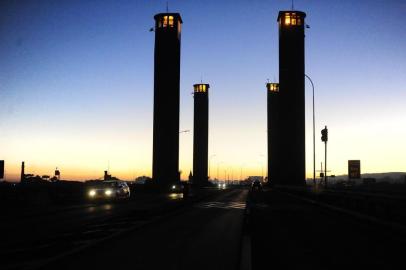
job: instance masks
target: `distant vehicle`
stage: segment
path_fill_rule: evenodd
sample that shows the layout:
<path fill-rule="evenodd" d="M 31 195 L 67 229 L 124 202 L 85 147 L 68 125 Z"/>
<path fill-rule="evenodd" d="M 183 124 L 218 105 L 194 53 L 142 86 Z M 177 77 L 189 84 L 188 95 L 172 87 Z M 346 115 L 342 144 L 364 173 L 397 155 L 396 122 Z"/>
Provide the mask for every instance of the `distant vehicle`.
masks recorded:
<path fill-rule="evenodd" d="M 261 191 L 262 189 L 262 185 L 260 181 L 258 180 L 254 180 L 251 186 L 251 190 L 254 191 Z"/>
<path fill-rule="evenodd" d="M 172 193 L 183 193 L 184 189 L 184 185 L 180 182 L 177 182 L 170 184 L 169 191 Z"/>
<path fill-rule="evenodd" d="M 91 199 L 126 199 L 130 197 L 130 189 L 126 182 L 118 180 L 107 180 L 105 181 L 100 181 L 91 183 L 87 191 L 87 197 Z"/>
<path fill-rule="evenodd" d="M 226 187 L 226 183 L 218 183 L 218 188 L 221 189 L 226 189 L 227 185 Z"/>

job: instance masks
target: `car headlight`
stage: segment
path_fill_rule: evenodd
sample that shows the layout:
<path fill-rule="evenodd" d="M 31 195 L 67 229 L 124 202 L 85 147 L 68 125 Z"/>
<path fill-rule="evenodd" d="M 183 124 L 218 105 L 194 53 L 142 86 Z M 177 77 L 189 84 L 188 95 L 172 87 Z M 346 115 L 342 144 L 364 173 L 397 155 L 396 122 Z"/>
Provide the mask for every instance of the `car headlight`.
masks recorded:
<path fill-rule="evenodd" d="M 96 191 L 94 190 L 90 190 L 88 194 L 90 197 L 94 197 L 96 195 Z"/>
<path fill-rule="evenodd" d="M 176 185 L 174 185 L 173 184 L 172 189 L 176 189 Z"/>
<path fill-rule="evenodd" d="M 112 191 L 113 190 L 109 189 L 105 191 L 105 195 L 109 196 L 112 195 Z"/>
<path fill-rule="evenodd" d="M 223 184 L 223 188 L 226 188 L 226 184 Z"/>
<path fill-rule="evenodd" d="M 220 184 L 218 184 L 218 187 L 221 188 L 223 186 Z"/>

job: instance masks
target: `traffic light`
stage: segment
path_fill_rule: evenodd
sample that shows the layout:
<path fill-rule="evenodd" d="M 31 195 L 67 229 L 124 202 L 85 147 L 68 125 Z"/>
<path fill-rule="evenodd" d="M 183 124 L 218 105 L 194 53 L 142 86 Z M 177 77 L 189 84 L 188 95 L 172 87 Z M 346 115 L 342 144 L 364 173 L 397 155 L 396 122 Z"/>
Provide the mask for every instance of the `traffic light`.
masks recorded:
<path fill-rule="evenodd" d="M 328 140 L 328 134 L 327 125 L 322 131 L 321 129 L 321 133 L 322 135 L 321 139 L 323 142 L 327 142 Z"/>

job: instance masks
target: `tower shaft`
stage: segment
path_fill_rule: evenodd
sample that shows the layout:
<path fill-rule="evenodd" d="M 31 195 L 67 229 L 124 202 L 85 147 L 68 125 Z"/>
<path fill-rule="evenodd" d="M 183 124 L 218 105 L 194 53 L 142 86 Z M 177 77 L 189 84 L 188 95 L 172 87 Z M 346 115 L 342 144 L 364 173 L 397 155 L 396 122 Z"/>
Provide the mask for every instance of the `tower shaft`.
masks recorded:
<path fill-rule="evenodd" d="M 154 63 L 154 107 L 153 140 L 153 178 L 159 186 L 164 186 L 176 181 L 180 180 L 179 171 L 179 123 L 180 75 L 180 57 L 181 35 L 181 27 L 182 21 L 179 13 L 161 13 L 154 16 L 155 22 L 155 40 Z"/>
<path fill-rule="evenodd" d="M 194 84 L 194 119 L 193 142 L 193 181 L 195 185 L 203 186 L 208 184 L 208 145 L 209 115 L 208 104 L 209 106 L 208 96 L 209 84 Z"/>
<path fill-rule="evenodd" d="M 304 21 L 306 14 L 299 11 L 280 11 L 278 16 L 279 28 L 279 145 L 279 167 L 282 174 L 277 182 L 278 184 L 301 185 L 305 184 L 305 86 L 305 75 L 304 34 Z"/>
<path fill-rule="evenodd" d="M 279 179 L 281 175 L 280 168 L 279 160 L 280 156 L 279 151 L 279 95 L 279 84 L 275 83 L 267 83 L 267 125 L 268 161 L 267 165 L 268 177 L 268 183 L 273 184 Z"/>

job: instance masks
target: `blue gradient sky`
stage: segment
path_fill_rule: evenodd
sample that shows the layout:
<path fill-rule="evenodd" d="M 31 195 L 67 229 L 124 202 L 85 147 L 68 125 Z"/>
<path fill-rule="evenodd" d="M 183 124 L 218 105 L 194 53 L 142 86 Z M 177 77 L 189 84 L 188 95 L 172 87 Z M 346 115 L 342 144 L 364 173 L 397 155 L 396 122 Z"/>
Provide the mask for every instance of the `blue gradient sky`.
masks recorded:
<path fill-rule="evenodd" d="M 125 179 L 152 173 L 153 55 L 154 33 L 147 31 L 154 25 L 153 14 L 165 11 L 166 1 L 1 1 L 0 8 L 0 158 L 6 160 L 7 179 L 18 178 L 20 161 L 26 160 L 28 173 L 51 174 L 57 165 L 61 170 L 63 178 L 84 179 L 100 177 L 108 165 L 112 174 Z M 347 173 L 347 159 L 361 159 L 362 172 L 406 171 L 406 30 L 406 1 L 297 1 L 294 7 L 307 13 L 306 52 L 306 73 L 312 77 L 316 87 L 316 142 L 318 167 L 323 158 L 323 145 L 320 141 L 320 131 L 326 124 L 329 128 L 329 167 L 335 175 Z M 182 0 L 169 2 L 169 11 L 181 13 L 183 19 L 181 73 L 181 112 L 180 127 L 192 131 L 180 134 L 180 168 L 185 179 L 192 166 L 193 110 L 192 85 L 201 80 L 210 83 L 210 137 L 211 175 L 223 177 L 225 173 L 240 179 L 241 168 L 243 176 L 266 174 L 266 80 L 278 79 L 278 29 L 276 19 L 279 10 L 290 9 L 290 1 L 192 1 Z M 311 87 L 307 83 L 306 103 L 307 171 L 310 177 L 312 173 Z"/>

